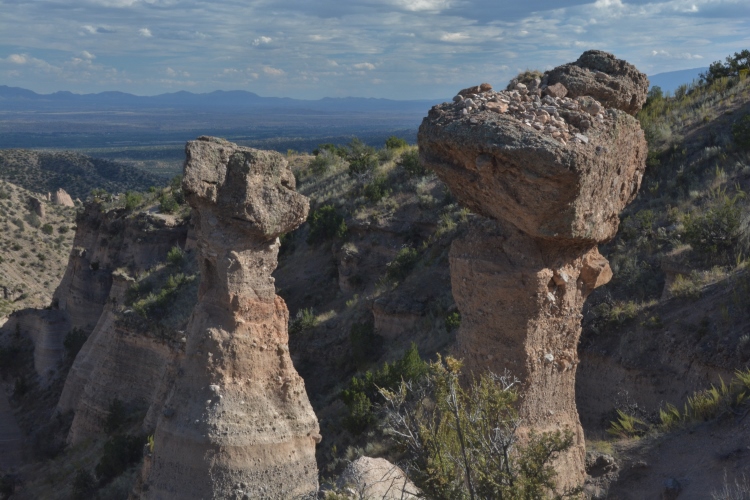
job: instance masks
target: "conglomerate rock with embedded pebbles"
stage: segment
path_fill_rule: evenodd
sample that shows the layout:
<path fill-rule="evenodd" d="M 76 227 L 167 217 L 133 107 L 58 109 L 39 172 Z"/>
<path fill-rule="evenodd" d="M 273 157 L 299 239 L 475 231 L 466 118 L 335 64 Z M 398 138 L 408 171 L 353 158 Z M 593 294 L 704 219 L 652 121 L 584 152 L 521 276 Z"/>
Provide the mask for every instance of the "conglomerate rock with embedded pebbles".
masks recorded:
<path fill-rule="evenodd" d="M 153 455 L 144 466 L 143 498 L 297 498 L 318 490 L 315 444 L 320 441 L 319 426 L 308 399 L 303 381 L 293 367 L 288 348 L 288 310 L 283 300 L 276 296 L 272 271 L 276 268 L 279 245 L 278 236 L 301 225 L 309 210 L 308 199 L 295 191 L 295 180 L 282 154 L 237 146 L 221 139 L 202 137 L 187 144 L 183 188 L 193 212 L 198 243 L 201 277 L 198 301 L 187 328 L 186 354 L 172 393 L 157 424 Z"/>
<path fill-rule="evenodd" d="M 513 81 L 509 90 L 493 91 L 487 83 L 459 93 L 452 102 L 434 106 L 419 128 L 420 159 L 446 183 L 460 202 L 486 218 L 478 218 L 464 236 L 453 241 L 450 253 L 452 290 L 463 319 L 457 337 L 456 353 L 473 372 L 488 369 L 501 374 L 506 369 L 523 381 L 519 410 L 524 422 L 522 432 L 572 431 L 575 445 L 555 461 L 561 488 L 583 483 L 585 448 L 575 403 L 574 389 L 583 302 L 593 289 L 608 282 L 612 275 L 607 261 L 598 252 L 597 245 L 614 237 L 619 223 L 618 213 L 635 198 L 644 173 L 647 145 L 638 121 L 627 112 L 606 104 L 577 87 L 573 98 L 550 95 L 540 78 L 529 85 Z M 646 87 L 634 86 L 612 100 L 621 102 L 645 99 Z M 623 61 L 615 60 L 614 67 L 632 67 Z"/>
<path fill-rule="evenodd" d="M 622 110 L 632 115 L 636 114 L 645 103 L 649 86 L 649 81 L 646 75 L 640 72 L 632 65 L 606 52 L 595 50 L 591 50 L 583 53 L 576 62 L 563 65 L 546 72 L 542 81 L 548 85 L 561 84 L 567 89 L 567 96 L 573 98 L 580 96 L 590 96 L 596 99 L 608 108 L 614 108 Z"/>

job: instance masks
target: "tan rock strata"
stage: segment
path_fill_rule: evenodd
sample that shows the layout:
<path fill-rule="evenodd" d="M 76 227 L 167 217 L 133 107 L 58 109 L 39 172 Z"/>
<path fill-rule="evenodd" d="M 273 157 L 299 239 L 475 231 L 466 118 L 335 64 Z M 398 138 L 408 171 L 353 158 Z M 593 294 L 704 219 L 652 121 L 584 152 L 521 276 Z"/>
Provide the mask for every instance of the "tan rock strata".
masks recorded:
<path fill-rule="evenodd" d="M 575 374 L 578 363 L 577 346 L 581 331 L 580 320 L 583 303 L 591 290 L 608 282 L 613 273 L 595 246 L 614 237 L 619 223 L 618 213 L 635 197 L 644 172 L 647 146 L 637 119 L 590 96 L 585 90 L 574 86 L 573 99 L 541 95 L 543 84 L 530 90 L 524 84 L 512 84 L 509 91 L 458 94 L 453 102 L 433 107 L 419 129 L 420 159 L 446 183 L 461 203 L 492 220 L 479 220 L 451 245 L 450 262 L 453 294 L 462 317 L 455 350 L 472 371 L 487 369 L 500 373 L 507 369 L 524 382 L 518 410 L 525 424 L 521 432 L 567 430 L 574 433 L 574 446 L 556 461 L 559 486 L 569 488 L 583 483 L 585 449 L 575 401 Z M 640 103 L 646 92 L 635 69 L 623 61 L 606 59 L 616 68 L 628 69 L 617 74 L 621 86 L 609 85 L 611 102 Z"/>
<path fill-rule="evenodd" d="M 199 299 L 187 328 L 186 355 L 162 416 L 157 425 L 153 458 L 149 462 L 143 490 L 143 498 L 294 498 L 317 492 L 316 442 L 320 440 L 318 424 L 307 397 L 303 382 L 295 370 L 288 352 L 288 311 L 283 300 L 276 295 L 271 272 L 277 267 L 278 235 L 293 229 L 304 221 L 308 210 L 307 198 L 295 192 L 295 179 L 281 154 L 240 147 L 219 139 L 203 137 L 188 143 L 183 187 L 193 211 L 201 271 Z"/>

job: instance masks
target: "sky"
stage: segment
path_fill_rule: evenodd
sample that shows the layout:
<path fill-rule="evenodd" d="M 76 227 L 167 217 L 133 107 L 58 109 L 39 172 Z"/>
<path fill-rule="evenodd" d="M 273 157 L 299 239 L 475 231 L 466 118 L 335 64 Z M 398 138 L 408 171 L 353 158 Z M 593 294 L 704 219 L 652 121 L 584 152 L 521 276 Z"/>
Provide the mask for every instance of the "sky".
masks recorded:
<path fill-rule="evenodd" d="M 750 0 L 593 0 L 313 0 L 0 0 L 0 85 L 21 87 L 44 93 L 62 90 L 83 93 L 117 90 L 145 96 L 177 91 L 249 90 L 260 95 L 312 99 L 349 96 L 400 99 L 441 99 L 454 95 L 457 90 L 486 81 L 499 88 L 524 69 L 547 69 L 576 59 L 584 50 L 599 49 L 614 53 L 649 74 L 704 66 L 750 46 Z"/>

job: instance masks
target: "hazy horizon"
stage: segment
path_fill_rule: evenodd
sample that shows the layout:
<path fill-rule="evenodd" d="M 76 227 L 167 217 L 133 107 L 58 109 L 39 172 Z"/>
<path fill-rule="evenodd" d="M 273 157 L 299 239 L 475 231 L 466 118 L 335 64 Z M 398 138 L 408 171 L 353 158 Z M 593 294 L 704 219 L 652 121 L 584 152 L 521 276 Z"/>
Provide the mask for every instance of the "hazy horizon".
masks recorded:
<path fill-rule="evenodd" d="M 604 49 L 636 65 L 643 73 L 654 74 L 706 66 L 750 45 L 750 11 L 745 0 L 595 0 L 543 0 L 502 5 L 486 0 L 374 0 L 339 3 L 328 0 L 312 3 L 298 0 L 241 2 L 230 0 L 207 3 L 194 0 L 0 0 L 0 83 L 45 94 L 64 89 L 78 94 L 114 90 L 146 96 L 185 90 L 201 94 L 219 89 L 246 90 L 262 96 L 307 99 L 355 96 L 404 100 L 443 98 L 464 87 L 486 81 L 500 87 L 521 70 L 532 68 L 544 70 L 575 59 L 586 49 Z"/>

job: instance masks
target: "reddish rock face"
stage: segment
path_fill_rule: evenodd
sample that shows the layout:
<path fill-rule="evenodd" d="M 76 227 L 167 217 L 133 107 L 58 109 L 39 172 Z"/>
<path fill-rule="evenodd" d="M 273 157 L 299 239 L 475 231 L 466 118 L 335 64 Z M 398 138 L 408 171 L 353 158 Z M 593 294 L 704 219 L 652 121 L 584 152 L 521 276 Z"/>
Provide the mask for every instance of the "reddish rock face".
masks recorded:
<path fill-rule="evenodd" d="M 317 491 L 316 443 L 320 441 L 319 429 L 302 381 L 292 365 L 288 349 L 288 311 L 283 300 L 276 295 L 271 272 L 277 267 L 278 235 L 293 229 L 304 221 L 308 210 L 307 198 L 295 192 L 294 178 L 281 154 L 240 147 L 219 139 L 203 137 L 188 143 L 183 187 L 193 211 L 201 269 L 199 301 L 188 324 L 186 353 L 174 389 L 156 429 L 153 459 L 146 466 L 143 498 L 294 498 Z"/>
<path fill-rule="evenodd" d="M 603 99 L 599 79 L 588 87 L 571 85 L 568 97 L 543 96 L 544 84 L 529 91 L 524 84 L 503 92 L 488 91 L 458 96 L 452 102 L 433 107 L 419 129 L 420 159 L 444 181 L 462 204 L 491 219 L 479 219 L 452 245 L 450 255 L 452 290 L 463 319 L 457 337 L 456 353 L 473 372 L 488 369 L 500 374 L 507 369 L 524 382 L 518 410 L 525 423 L 520 432 L 570 430 L 575 436 L 574 446 L 556 461 L 559 487 L 577 486 L 583 482 L 585 449 L 575 401 L 575 375 L 582 306 L 590 291 L 610 281 L 613 272 L 595 247 L 616 235 L 620 211 L 635 198 L 644 171 L 647 147 L 639 122 L 625 111 L 613 109 L 611 103 L 635 102 L 639 110 L 648 87 L 608 85 L 608 100 Z M 626 80 L 637 72 L 632 66 L 607 55 L 587 53 L 578 61 Z"/>

